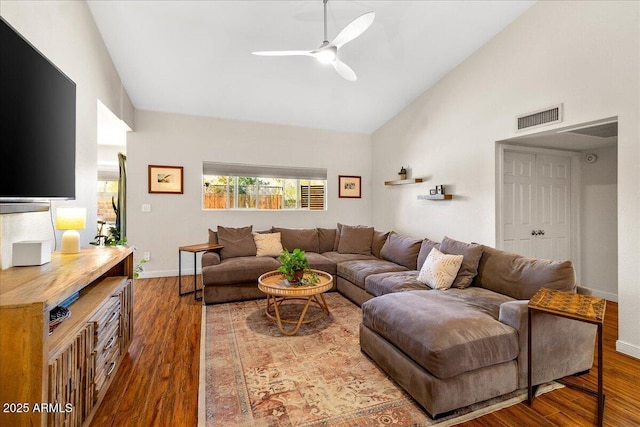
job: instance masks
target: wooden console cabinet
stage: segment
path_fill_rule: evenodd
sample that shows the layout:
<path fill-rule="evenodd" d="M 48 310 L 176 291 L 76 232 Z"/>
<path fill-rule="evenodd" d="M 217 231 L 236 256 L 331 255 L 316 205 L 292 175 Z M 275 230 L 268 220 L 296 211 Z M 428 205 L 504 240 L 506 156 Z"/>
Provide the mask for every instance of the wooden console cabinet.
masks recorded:
<path fill-rule="evenodd" d="M 51 262 L 38 267 L 15 267 L 0 271 L 0 426 L 85 426 L 89 424 L 128 348 L 133 336 L 133 262 L 132 247 L 92 247 L 75 254 L 53 253 Z M 78 291 L 79 297 L 69 308 L 71 315 L 49 335 L 49 315 L 51 310 Z"/>

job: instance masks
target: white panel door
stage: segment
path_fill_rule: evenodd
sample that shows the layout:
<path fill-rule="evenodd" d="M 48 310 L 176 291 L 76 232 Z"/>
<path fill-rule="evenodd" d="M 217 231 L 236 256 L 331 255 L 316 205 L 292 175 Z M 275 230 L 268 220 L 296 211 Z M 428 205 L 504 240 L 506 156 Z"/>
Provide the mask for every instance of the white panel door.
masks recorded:
<path fill-rule="evenodd" d="M 535 154 L 505 151 L 504 155 L 503 198 L 502 216 L 503 220 L 503 249 L 509 251 L 532 257 L 535 256 L 535 244 L 534 237 L 531 232 L 536 225 L 536 213 L 534 209 L 536 205 L 535 195 L 536 167 L 535 162 L 536 158 Z"/>
<path fill-rule="evenodd" d="M 530 257 L 563 260 L 570 259 L 571 178 L 570 167 L 571 161 L 568 157 L 544 155 L 512 151 L 505 151 L 503 162 L 503 184 L 502 207 L 503 234 L 502 249 Z"/>
<path fill-rule="evenodd" d="M 571 189 L 570 158 L 564 157 L 541 155 L 536 155 L 537 177 L 537 215 L 538 231 L 536 256 L 540 258 L 563 260 L 570 259 L 570 247 Z"/>

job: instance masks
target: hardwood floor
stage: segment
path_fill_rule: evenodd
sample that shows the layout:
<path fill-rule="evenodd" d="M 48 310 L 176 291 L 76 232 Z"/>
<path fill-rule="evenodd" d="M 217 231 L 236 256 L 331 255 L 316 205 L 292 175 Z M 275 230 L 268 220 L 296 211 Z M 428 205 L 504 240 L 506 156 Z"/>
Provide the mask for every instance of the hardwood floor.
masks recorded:
<path fill-rule="evenodd" d="M 91 426 L 197 426 L 197 417 L 201 306 L 191 295 L 181 297 L 177 296 L 177 277 L 137 280 L 135 284 L 135 335 L 130 349 L 93 421 Z M 608 302 L 604 330 L 604 387 L 606 395 L 605 426 L 640 426 L 640 361 L 615 351 L 618 322 L 617 304 Z M 462 424 L 469 427 L 486 426 L 593 426 L 596 421 L 596 398 L 590 395 L 568 387 L 537 397 L 532 406 L 522 403 Z M 595 388 L 597 381 L 597 370 L 594 366 L 590 373 L 580 378 L 579 382 Z"/>

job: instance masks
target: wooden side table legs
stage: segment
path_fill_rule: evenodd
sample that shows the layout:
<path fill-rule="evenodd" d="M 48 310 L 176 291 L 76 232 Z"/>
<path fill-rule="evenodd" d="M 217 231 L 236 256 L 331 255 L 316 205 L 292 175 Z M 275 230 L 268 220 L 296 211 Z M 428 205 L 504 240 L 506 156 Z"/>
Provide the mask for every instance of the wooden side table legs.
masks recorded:
<path fill-rule="evenodd" d="M 597 397 L 597 426 L 602 427 L 603 425 L 605 402 L 605 395 L 603 389 L 603 324 L 601 321 L 597 326 L 598 356 L 598 382 L 597 391 L 588 388 L 562 379 L 556 381 L 566 386 L 581 390 Z M 535 391 L 536 387 L 532 385 L 532 312 L 537 309 L 529 307 L 528 312 L 528 346 L 527 353 L 528 359 L 527 382 L 527 394 L 528 404 L 531 405 L 535 397 Z"/>
<path fill-rule="evenodd" d="M 182 249 L 179 249 L 179 296 L 186 295 L 192 293 L 194 294 L 194 300 L 198 300 L 197 293 L 197 252 L 193 251 L 187 251 L 193 253 L 194 258 L 193 259 L 194 263 L 193 268 L 194 268 L 193 279 L 193 290 L 191 291 L 182 292 L 182 275 L 181 270 L 182 266 L 181 255 L 183 251 Z"/>

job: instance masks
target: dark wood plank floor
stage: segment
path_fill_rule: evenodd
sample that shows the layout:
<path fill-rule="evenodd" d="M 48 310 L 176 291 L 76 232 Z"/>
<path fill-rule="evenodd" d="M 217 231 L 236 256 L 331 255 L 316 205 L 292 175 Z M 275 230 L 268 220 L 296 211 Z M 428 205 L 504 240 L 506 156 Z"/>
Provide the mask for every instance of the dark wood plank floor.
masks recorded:
<path fill-rule="evenodd" d="M 135 334 L 131 347 L 93 421 L 91 426 L 197 426 L 197 415 L 201 306 L 191 295 L 177 297 L 177 277 L 137 280 L 135 286 Z M 640 361 L 615 352 L 618 322 L 617 304 L 608 302 L 604 333 L 604 385 L 606 396 L 605 426 L 640 426 Z M 530 408 L 525 402 L 463 424 L 470 427 L 483 426 L 593 426 L 596 421 L 596 398 L 574 389 L 564 388 L 538 397 Z M 580 378 L 582 382 L 596 388 L 597 370 L 593 368 L 589 374 Z"/>

